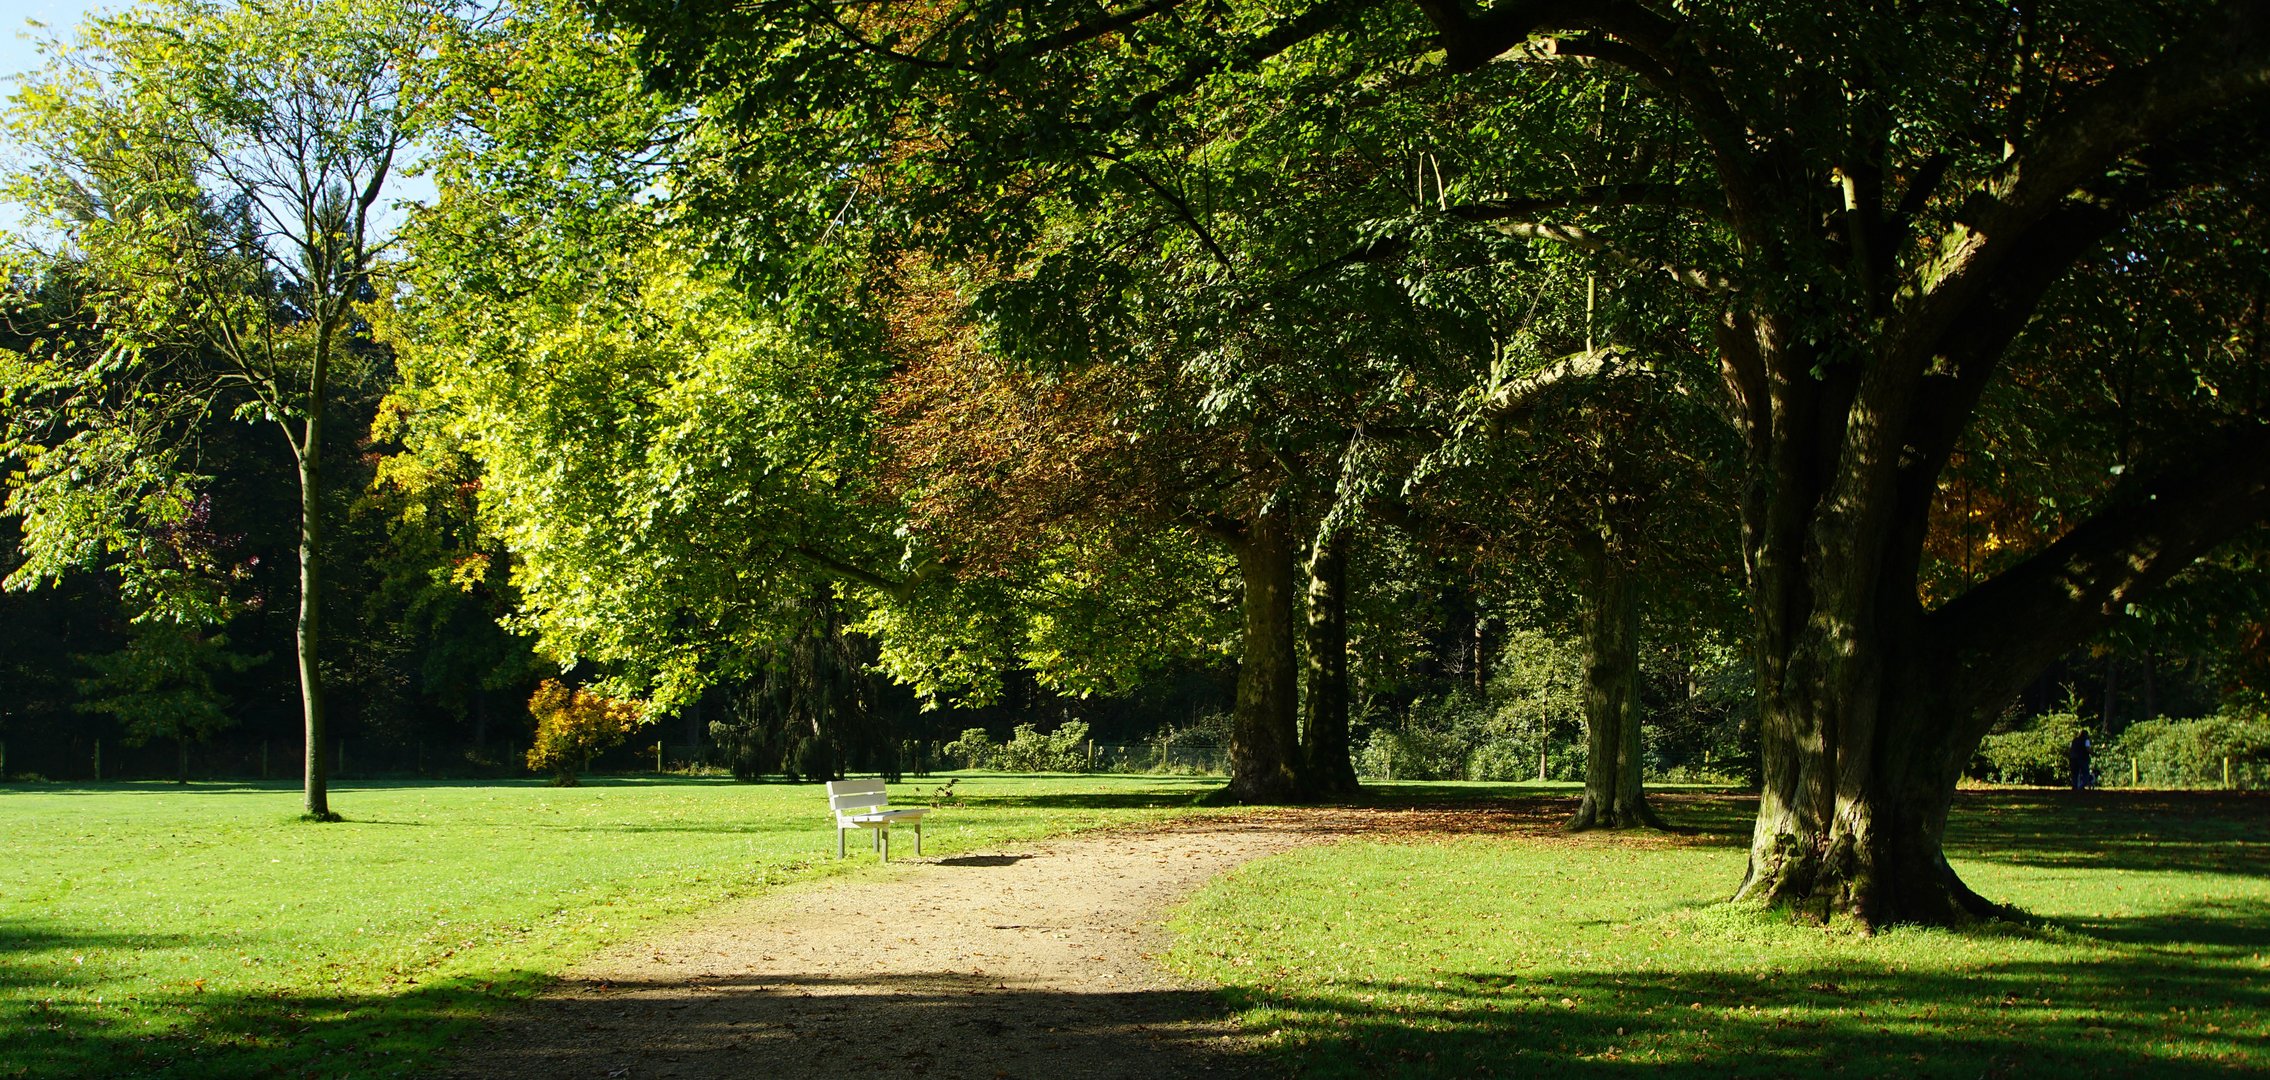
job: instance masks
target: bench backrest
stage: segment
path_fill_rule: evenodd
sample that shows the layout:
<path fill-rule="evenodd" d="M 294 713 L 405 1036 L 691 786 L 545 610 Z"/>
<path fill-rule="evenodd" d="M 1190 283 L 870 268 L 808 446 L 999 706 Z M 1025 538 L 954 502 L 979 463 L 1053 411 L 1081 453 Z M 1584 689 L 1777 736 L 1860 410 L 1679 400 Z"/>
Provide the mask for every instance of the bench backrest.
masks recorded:
<path fill-rule="evenodd" d="M 888 802 L 884 782 L 878 779 L 835 781 L 826 784 L 831 810 L 839 814 L 888 807 Z"/>

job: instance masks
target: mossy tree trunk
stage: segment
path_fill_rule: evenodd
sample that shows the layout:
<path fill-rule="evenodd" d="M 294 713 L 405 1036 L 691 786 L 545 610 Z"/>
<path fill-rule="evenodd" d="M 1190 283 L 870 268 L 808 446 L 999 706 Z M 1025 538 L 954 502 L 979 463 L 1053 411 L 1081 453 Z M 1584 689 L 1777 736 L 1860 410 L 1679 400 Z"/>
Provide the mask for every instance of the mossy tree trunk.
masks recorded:
<path fill-rule="evenodd" d="M 1308 778 L 1318 796 L 1345 796 L 1359 790 L 1350 749 L 1350 698 L 1348 680 L 1348 535 L 1343 531 L 1312 545 L 1307 565 L 1305 641 L 1305 698 L 1303 702 L 1302 749 Z"/>
<path fill-rule="evenodd" d="M 1585 789 L 1578 809 L 1565 826 L 1572 830 L 1599 828 L 1612 829 L 1661 825 L 1644 797 L 1642 769 L 1642 716 L 1639 699 L 1638 656 L 1639 605 L 1629 570 L 1599 537 L 1584 537 L 1578 546 L 1584 595 L 1580 625 L 1585 657 L 1585 702 L 1588 742 Z"/>
<path fill-rule="evenodd" d="M 1272 508 L 1250 518 L 1234 546 L 1242 584 L 1243 642 L 1239 665 L 1230 753 L 1232 777 L 1221 797 L 1233 803 L 1299 802 L 1310 797 L 1298 731 L 1298 681 L 1295 618 L 1296 544 L 1287 511 Z"/>

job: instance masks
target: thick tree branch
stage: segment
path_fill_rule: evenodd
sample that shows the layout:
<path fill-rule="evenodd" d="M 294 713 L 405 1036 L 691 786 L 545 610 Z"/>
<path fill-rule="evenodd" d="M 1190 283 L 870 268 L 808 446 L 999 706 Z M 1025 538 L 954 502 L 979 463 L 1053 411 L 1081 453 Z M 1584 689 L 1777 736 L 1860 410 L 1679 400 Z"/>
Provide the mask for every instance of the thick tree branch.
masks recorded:
<path fill-rule="evenodd" d="M 1621 356 L 1613 346 L 1609 348 L 1576 353 L 1559 359 L 1539 370 L 1493 387 L 1485 399 L 1485 407 L 1493 414 L 1504 415 L 1518 412 L 1532 405 L 1545 393 L 1555 387 L 1600 376 Z"/>
<path fill-rule="evenodd" d="M 1747 245 L 1760 248 L 1770 240 L 1762 225 L 1765 205 L 1753 160 L 1747 126 L 1733 107 L 1708 60 L 1681 22 L 1629 0 L 1534 0 L 1496 4 L 1481 14 L 1470 12 L 1463 0 L 1414 0 L 1436 29 L 1449 67 L 1461 71 L 1472 71 L 1536 36 L 1556 31 L 1588 32 L 1605 36 L 1574 38 L 1553 43 L 1557 53 L 1593 57 L 1626 68 L 1681 103 L 1710 150 L 1726 195 L 1730 220 Z"/>
<path fill-rule="evenodd" d="M 896 578 L 874 572 L 809 545 L 799 544 L 790 549 L 797 556 L 819 567 L 848 579 L 877 589 L 903 599 L 920 577 Z"/>
<path fill-rule="evenodd" d="M 2110 77 L 2037 126 L 2018 153 L 1968 195 L 1953 231 L 1941 239 L 1938 257 L 1923 268 L 1917 293 L 1899 316 L 1895 340 L 1903 362 L 1920 365 L 1951 324 L 1990 287 L 2004 262 L 2022 245 L 2027 230 L 2056 209 L 2073 192 L 2101 179 L 2109 168 L 2146 146 L 2182 131 L 2201 118 L 2270 89 L 2270 1 L 2231 0 L 2215 8 L 2188 37 L 2174 43 L 2153 60 Z"/>
<path fill-rule="evenodd" d="M 1681 209 L 1709 219 L 1722 215 L 1723 208 L 1693 198 L 1676 185 L 1655 183 L 1624 183 L 1599 185 L 1555 193 L 1483 201 L 1467 204 L 1463 208 L 1473 215 L 1492 214 L 1516 218 L 1528 218 L 1544 212 L 1557 210 L 1647 206 Z"/>
<path fill-rule="evenodd" d="M 1480 14 L 1471 12 L 1464 0 L 1416 0 L 1416 5 L 1435 27 L 1448 63 L 1455 70 L 1472 71 L 1544 31 L 1555 28 L 1584 26 L 1605 4 L 1580 0 L 1531 0 L 1497 4 Z"/>
<path fill-rule="evenodd" d="M 1944 650 L 1958 700 L 1989 714 L 2044 666 L 2110 624 L 2132 602 L 2219 545 L 2270 518 L 2270 425 L 2249 424 L 2231 429 L 2185 456 L 2182 463 L 2115 493 L 2104 508 L 2040 552 L 1969 591 L 1925 618 L 1925 638 Z"/>
<path fill-rule="evenodd" d="M 1353 5 L 1350 0 L 1324 0 L 1298 14 L 1282 20 L 1229 55 L 1209 54 L 1194 61 L 1174 79 L 1133 99 L 1122 118 L 1147 117 L 1163 103 L 1187 93 L 1204 80 L 1217 74 L 1248 71 L 1298 45 L 1338 26 Z"/>
<path fill-rule="evenodd" d="M 1682 285 L 1713 293 L 1730 293 L 1738 291 L 1738 285 L 1730 279 L 1703 270 L 1647 260 L 1624 251 L 1591 230 L 1578 226 L 1519 219 L 1491 203 L 1449 208 L 1450 216 L 1488 224 L 1507 235 L 1534 240 L 1548 240 L 1607 258 L 1625 267 L 1645 273 L 1659 273 Z"/>

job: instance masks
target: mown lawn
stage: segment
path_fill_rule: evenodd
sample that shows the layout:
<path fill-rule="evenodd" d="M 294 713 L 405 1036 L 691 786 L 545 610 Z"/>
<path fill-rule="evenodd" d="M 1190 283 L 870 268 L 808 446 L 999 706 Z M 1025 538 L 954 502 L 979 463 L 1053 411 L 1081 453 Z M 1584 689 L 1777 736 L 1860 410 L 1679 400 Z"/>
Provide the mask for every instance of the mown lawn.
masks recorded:
<path fill-rule="evenodd" d="M 1562 837 L 1533 831 L 1369 841 L 1309 849 L 1251 864 L 1205 889 L 1179 916 L 1172 966 L 1224 986 L 1244 1025 L 1300 1077 L 1593 1075 L 1750 1076 L 2054 1077 L 2263 1075 L 2270 1063 L 2270 798 L 2207 794 L 1979 792 L 1961 796 L 1953 829 L 1956 866 L 1983 893 L 2027 908 L 2040 923 L 1957 932 L 1900 930 L 1869 939 L 1733 910 L 1721 902 L 1741 875 L 1748 803 L 1727 796 L 1672 802 L 1669 816 L 1698 830 L 1688 835 Z"/>
<path fill-rule="evenodd" d="M 415 1075 L 473 1020 L 527 994 L 592 950 L 729 898 L 789 882 L 876 871 L 872 855 L 839 863 L 818 786 L 671 780 L 598 780 L 573 789 L 530 783 L 346 785 L 334 789 L 333 805 L 350 819 L 330 826 L 297 822 L 298 790 L 283 785 L 155 784 L 0 786 L 0 1077 Z M 936 855 L 1084 828 L 1183 813 L 1219 780 L 968 776 L 958 782 L 959 805 L 937 810 L 925 825 L 925 854 Z M 898 801 L 925 802 L 938 780 L 894 787 Z"/>

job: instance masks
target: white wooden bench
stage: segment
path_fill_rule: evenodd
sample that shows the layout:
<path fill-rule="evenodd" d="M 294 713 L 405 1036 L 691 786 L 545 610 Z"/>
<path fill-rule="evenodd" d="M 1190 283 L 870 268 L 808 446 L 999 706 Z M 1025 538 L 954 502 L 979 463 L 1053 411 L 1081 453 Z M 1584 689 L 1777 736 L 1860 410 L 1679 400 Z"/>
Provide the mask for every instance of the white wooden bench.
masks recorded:
<path fill-rule="evenodd" d="M 921 856 L 921 819 L 929 808 L 889 808 L 884 782 L 877 779 L 836 781 L 826 784 L 831 810 L 835 813 L 838 836 L 838 857 L 845 857 L 845 835 L 848 830 L 859 827 L 875 832 L 875 846 L 881 860 L 887 862 L 889 845 L 888 829 L 895 822 L 912 823 L 915 835 L 915 855 Z"/>

